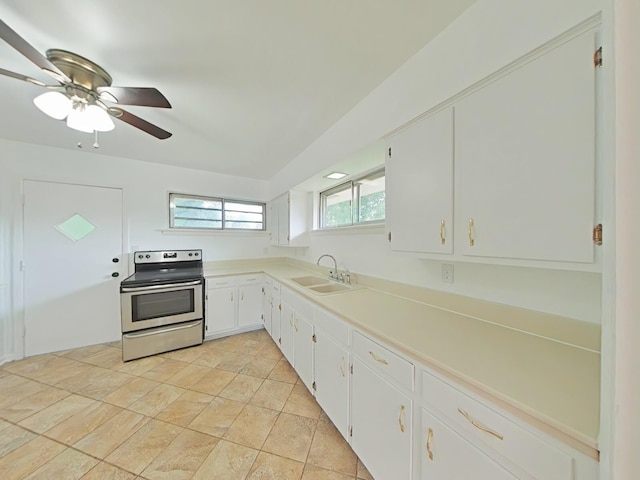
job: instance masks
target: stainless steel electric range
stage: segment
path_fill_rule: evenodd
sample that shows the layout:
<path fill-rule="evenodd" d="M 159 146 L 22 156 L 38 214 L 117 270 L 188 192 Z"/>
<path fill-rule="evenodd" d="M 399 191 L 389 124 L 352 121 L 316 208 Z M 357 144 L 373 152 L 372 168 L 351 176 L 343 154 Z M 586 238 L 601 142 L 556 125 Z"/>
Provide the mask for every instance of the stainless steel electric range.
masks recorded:
<path fill-rule="evenodd" d="M 204 332 L 204 286 L 202 250 L 175 250 L 171 251 L 138 251 L 134 253 L 135 273 L 122 281 L 120 286 L 123 360 L 126 361 L 203 343 Z"/>

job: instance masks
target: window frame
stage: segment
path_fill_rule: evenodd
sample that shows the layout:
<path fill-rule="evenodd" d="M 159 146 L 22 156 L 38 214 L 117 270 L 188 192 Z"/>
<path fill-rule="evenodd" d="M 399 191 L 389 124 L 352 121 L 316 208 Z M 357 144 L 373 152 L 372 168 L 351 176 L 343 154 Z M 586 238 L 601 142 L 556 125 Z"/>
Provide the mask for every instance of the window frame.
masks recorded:
<path fill-rule="evenodd" d="M 169 229 L 177 231 L 183 230 L 184 231 L 192 230 L 218 232 L 223 231 L 246 232 L 265 232 L 267 229 L 267 206 L 266 202 L 262 202 L 247 200 L 242 200 L 229 198 L 189 194 L 185 194 L 176 192 L 169 192 Z M 183 227 L 175 225 L 175 208 L 174 199 L 175 197 L 193 200 L 221 202 L 221 206 L 220 210 L 221 214 L 220 224 L 221 228 L 201 226 L 202 227 L 195 226 Z M 226 219 L 226 203 L 231 203 L 249 205 L 256 207 L 261 207 L 262 222 L 262 228 L 258 229 L 250 228 L 227 227 L 226 224 L 236 222 L 244 222 L 241 220 Z M 249 213 L 259 213 L 257 212 L 246 212 Z M 260 223 L 258 222 L 247 222 L 250 223 Z M 209 210 L 218 210 L 216 209 L 206 209 Z"/>
<path fill-rule="evenodd" d="M 385 167 L 381 167 L 367 172 L 351 179 L 319 192 L 319 214 L 318 229 L 320 230 L 345 228 L 370 225 L 384 224 L 386 217 L 386 209 L 385 212 L 385 218 L 377 220 L 365 221 L 359 221 L 360 207 L 360 181 L 372 177 L 377 178 L 386 177 Z M 332 226 L 326 226 L 327 197 L 343 190 L 351 189 L 351 221 L 347 224 Z"/>

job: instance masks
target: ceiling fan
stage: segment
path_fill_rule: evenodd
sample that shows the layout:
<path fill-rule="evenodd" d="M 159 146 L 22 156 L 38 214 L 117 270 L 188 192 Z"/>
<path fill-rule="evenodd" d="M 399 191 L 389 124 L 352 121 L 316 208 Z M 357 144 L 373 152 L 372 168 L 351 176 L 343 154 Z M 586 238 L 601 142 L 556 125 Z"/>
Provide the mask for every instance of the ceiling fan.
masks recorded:
<path fill-rule="evenodd" d="M 168 139 L 171 133 L 149 122 L 118 107 L 109 106 L 108 103 L 166 108 L 172 108 L 167 99 L 156 88 L 122 87 L 112 86 L 112 78 L 102 67 L 79 55 L 69 51 L 57 49 L 48 49 L 45 57 L 0 19 L 0 38 L 18 51 L 37 66 L 57 81 L 58 85 L 48 85 L 34 78 L 0 68 L 0 74 L 47 88 L 49 91 L 35 98 L 34 104 L 46 114 L 58 120 L 65 120 L 68 127 L 85 132 L 111 131 L 114 127 L 112 116 L 160 139 Z"/>

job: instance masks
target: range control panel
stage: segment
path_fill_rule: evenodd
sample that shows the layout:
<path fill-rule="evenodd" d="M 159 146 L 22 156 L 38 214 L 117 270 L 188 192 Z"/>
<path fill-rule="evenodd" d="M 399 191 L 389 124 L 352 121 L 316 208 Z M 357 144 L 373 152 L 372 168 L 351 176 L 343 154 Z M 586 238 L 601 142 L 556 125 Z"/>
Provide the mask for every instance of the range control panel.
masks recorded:
<path fill-rule="evenodd" d="M 196 261 L 202 261 L 202 250 L 183 250 L 161 251 L 138 251 L 134 252 L 134 264 L 159 263 L 173 262 Z"/>

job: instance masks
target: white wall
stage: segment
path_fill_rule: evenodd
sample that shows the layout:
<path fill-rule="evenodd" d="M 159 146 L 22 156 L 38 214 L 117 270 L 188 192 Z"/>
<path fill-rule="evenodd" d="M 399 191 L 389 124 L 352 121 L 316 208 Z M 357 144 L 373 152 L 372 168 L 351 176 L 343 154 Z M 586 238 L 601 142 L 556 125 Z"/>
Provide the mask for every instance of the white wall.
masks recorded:
<path fill-rule="evenodd" d="M 399 69 L 273 178 L 272 196 L 297 185 L 316 173 L 352 155 L 411 120 L 560 34 L 600 12 L 607 0 L 543 0 L 532 2 L 505 0 L 478 0 L 463 15 Z M 445 284 L 440 279 L 440 262 L 420 259 L 401 254 L 391 253 L 382 233 L 370 234 L 316 234 L 311 236 L 311 247 L 306 251 L 277 248 L 277 255 L 297 255 L 302 259 L 314 262 L 321 253 L 330 253 L 355 271 L 388 279 L 537 310 L 599 324 L 601 315 L 601 274 L 462 263 L 455 264 L 454 285 Z"/>
<path fill-rule="evenodd" d="M 21 294 L 22 275 L 19 270 L 19 262 L 22 258 L 22 211 L 21 198 L 22 180 L 27 179 L 124 188 L 125 253 L 134 247 L 144 250 L 202 248 L 205 261 L 266 256 L 267 233 L 169 233 L 161 231 L 168 229 L 168 191 L 194 194 L 224 196 L 239 199 L 268 201 L 268 182 L 95 154 L 91 152 L 68 150 L 0 140 L 0 220 L 2 244 L 0 250 L 0 284 L 9 284 L 13 296 L 6 299 L 0 286 L 0 333 L 2 337 L 0 344 L 0 360 L 6 355 L 12 355 L 16 344 L 18 354 L 21 341 L 21 312 L 23 301 Z M 13 318 L 6 313 L 11 304 L 14 313 Z"/>

